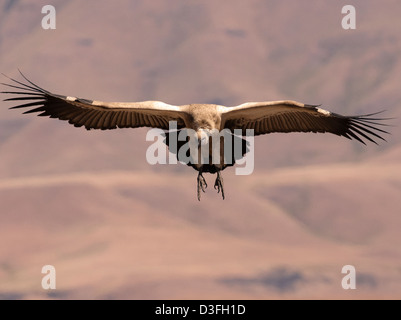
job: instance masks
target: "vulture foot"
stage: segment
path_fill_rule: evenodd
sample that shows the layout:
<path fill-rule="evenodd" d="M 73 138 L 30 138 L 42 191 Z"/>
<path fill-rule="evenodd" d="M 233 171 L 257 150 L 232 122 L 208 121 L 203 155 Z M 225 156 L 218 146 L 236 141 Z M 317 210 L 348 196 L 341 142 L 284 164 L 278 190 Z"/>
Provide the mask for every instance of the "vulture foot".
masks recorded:
<path fill-rule="evenodd" d="M 215 182 L 214 187 L 218 192 L 219 194 L 221 190 L 221 192 L 223 200 L 225 199 L 223 184 L 223 179 L 221 173 L 220 175 L 220 171 L 217 171 L 217 176 Z"/>
<path fill-rule="evenodd" d="M 197 196 L 199 201 L 200 201 L 201 195 L 200 191 L 202 190 L 203 193 L 205 193 L 207 186 L 207 184 L 205 178 L 203 176 L 201 171 L 200 170 L 197 179 Z"/>

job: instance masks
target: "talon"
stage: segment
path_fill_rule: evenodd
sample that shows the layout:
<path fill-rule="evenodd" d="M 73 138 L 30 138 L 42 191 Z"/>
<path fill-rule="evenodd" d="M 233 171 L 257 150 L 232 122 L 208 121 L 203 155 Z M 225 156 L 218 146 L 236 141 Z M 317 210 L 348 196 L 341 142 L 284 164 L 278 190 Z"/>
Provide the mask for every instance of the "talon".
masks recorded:
<path fill-rule="evenodd" d="M 197 196 L 199 201 L 200 201 L 201 195 L 200 189 L 204 193 L 206 192 L 207 184 L 206 180 L 205 179 L 202 174 L 202 172 L 200 169 L 197 179 Z"/>
<path fill-rule="evenodd" d="M 221 192 L 223 200 L 225 199 L 223 184 L 223 179 L 220 173 L 220 171 L 217 171 L 217 175 L 214 186 L 215 189 L 219 194 L 221 190 Z"/>
<path fill-rule="evenodd" d="M 204 177 L 203 176 L 202 174 L 201 176 L 200 185 L 203 192 L 205 193 L 205 191 L 207 187 L 207 183 Z"/>
<path fill-rule="evenodd" d="M 218 192 L 219 194 L 220 190 L 220 185 L 218 180 L 217 177 L 214 185 L 214 189 L 219 191 Z"/>

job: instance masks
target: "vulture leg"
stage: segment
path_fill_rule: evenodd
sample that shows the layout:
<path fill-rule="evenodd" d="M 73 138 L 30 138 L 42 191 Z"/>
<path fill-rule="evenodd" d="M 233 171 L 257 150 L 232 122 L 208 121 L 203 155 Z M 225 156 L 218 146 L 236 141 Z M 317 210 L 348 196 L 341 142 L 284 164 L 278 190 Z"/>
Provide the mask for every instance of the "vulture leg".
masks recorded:
<path fill-rule="evenodd" d="M 220 172 L 220 170 L 217 171 L 217 176 L 215 182 L 214 187 L 218 192 L 219 194 L 221 190 L 221 192 L 223 200 L 225 199 L 223 184 L 223 180 L 222 176 Z"/>
<path fill-rule="evenodd" d="M 207 187 L 207 184 L 205 178 L 203 176 L 202 172 L 202 168 L 200 168 L 199 171 L 197 179 L 197 196 L 199 201 L 200 201 L 201 195 L 200 191 L 204 192 L 204 194 Z"/>

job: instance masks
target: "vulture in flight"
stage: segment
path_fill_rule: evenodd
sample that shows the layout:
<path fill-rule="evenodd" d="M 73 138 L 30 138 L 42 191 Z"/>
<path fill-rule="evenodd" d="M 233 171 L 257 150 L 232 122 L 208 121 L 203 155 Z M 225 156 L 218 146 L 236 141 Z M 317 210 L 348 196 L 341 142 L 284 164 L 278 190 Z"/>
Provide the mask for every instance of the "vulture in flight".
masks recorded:
<path fill-rule="evenodd" d="M 306 132 L 323 133 L 327 132 L 350 139 L 354 139 L 364 144 L 364 139 L 376 143 L 375 139 L 385 140 L 381 135 L 388 132 L 379 127 L 385 125 L 381 121 L 389 119 L 376 117 L 376 113 L 353 116 L 345 116 L 325 110 L 315 105 L 310 105 L 299 102 L 286 100 L 281 101 L 249 102 L 233 107 L 211 104 L 191 104 L 179 106 L 171 105 L 157 101 L 129 102 L 106 102 L 61 95 L 52 93 L 40 87 L 29 80 L 21 73 L 25 81 L 19 81 L 6 77 L 12 82 L 7 84 L 3 83 L 9 89 L 1 93 L 16 95 L 3 101 L 15 101 L 20 104 L 10 109 L 26 108 L 25 113 L 39 113 L 38 116 L 47 116 L 67 121 L 76 127 L 84 126 L 87 130 L 94 129 L 104 130 L 122 128 L 152 127 L 166 130 L 166 136 L 164 141 L 169 148 L 172 143 L 171 134 L 168 130 L 170 121 L 175 121 L 177 131 L 192 129 L 197 139 L 198 155 L 202 152 L 201 148 L 205 145 L 212 151 L 211 141 L 209 133 L 215 131 L 220 132 L 226 129 L 230 132 L 241 132 L 244 137 L 247 129 L 253 129 L 254 135 L 259 135 L 277 132 Z M 186 164 L 198 171 L 197 182 L 197 194 L 200 201 L 201 191 L 205 192 L 207 185 L 203 172 L 217 173 L 214 188 L 224 196 L 223 183 L 221 173 L 226 167 L 235 165 L 235 161 L 243 157 L 248 150 L 248 141 L 240 136 L 232 134 L 231 143 L 240 142 L 241 147 L 240 154 L 233 155 L 229 162 L 222 155 L 219 162 L 213 161 L 210 152 L 208 161 L 190 161 Z M 185 141 L 178 141 L 178 148 L 182 147 Z"/>

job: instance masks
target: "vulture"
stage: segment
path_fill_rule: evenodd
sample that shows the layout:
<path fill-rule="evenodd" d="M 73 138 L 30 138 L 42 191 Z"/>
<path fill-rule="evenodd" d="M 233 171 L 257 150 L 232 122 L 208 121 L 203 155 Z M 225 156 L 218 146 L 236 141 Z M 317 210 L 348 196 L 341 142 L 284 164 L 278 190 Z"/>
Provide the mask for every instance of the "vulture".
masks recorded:
<path fill-rule="evenodd" d="M 235 161 L 243 157 L 249 149 L 249 143 L 244 137 L 248 129 L 252 129 L 255 136 L 277 132 L 299 132 L 330 133 L 350 139 L 354 139 L 364 144 L 366 140 L 377 144 L 376 139 L 386 141 L 382 136 L 389 133 L 380 127 L 387 125 L 382 121 L 390 118 L 376 117 L 379 112 L 362 115 L 350 116 L 345 116 L 328 111 L 317 105 L 312 105 L 290 100 L 258 102 L 249 102 L 231 107 L 213 104 L 192 104 L 177 106 L 157 101 L 129 102 L 106 102 L 56 94 L 50 92 L 40 87 L 32 82 L 20 72 L 23 80 L 19 81 L 5 76 L 12 82 L 3 84 L 8 88 L 1 93 L 15 95 L 3 101 L 13 101 L 19 104 L 9 109 L 27 109 L 23 114 L 34 113 L 43 116 L 65 120 L 76 127 L 84 126 L 87 130 L 96 129 L 104 130 L 122 128 L 152 127 L 165 130 L 165 142 L 169 149 L 173 142 L 169 124 L 175 120 L 176 133 L 186 130 L 191 129 L 196 133 L 198 153 L 202 155 L 202 148 L 208 148 L 211 152 L 213 147 L 210 138 L 210 132 L 221 132 L 225 130 L 231 132 L 233 138 L 230 143 L 240 143 L 241 149 L 228 161 L 221 155 L 218 161 L 212 161 L 212 152 L 209 153 L 209 158 L 203 161 L 195 161 L 194 157 L 186 164 L 198 171 L 197 182 L 197 194 L 198 200 L 207 187 L 203 173 L 207 172 L 217 175 L 214 187 L 225 198 L 221 173 L 226 167 L 235 165 Z M 178 141 L 178 149 L 184 145 L 188 141 Z M 178 159 L 179 152 L 170 150 L 176 154 Z M 223 149 L 220 144 L 219 153 Z M 238 131 L 241 135 L 233 134 Z"/>

